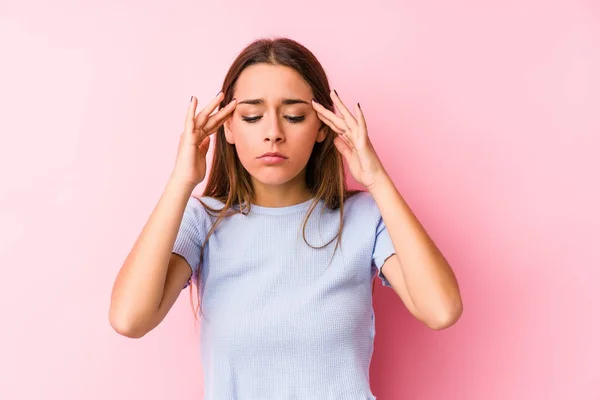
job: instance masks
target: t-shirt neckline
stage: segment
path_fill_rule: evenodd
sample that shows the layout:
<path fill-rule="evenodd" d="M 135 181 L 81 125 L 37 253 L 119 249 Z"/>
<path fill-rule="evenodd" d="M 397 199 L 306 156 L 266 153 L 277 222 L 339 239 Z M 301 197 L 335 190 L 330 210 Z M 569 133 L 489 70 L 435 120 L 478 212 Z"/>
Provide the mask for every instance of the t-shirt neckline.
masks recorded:
<path fill-rule="evenodd" d="M 312 202 L 316 199 L 313 196 L 312 198 L 303 202 L 296 204 L 288 206 L 278 207 L 272 207 L 262 206 L 256 205 L 251 203 L 250 210 L 250 214 L 254 213 L 274 215 L 282 215 L 289 214 L 300 211 L 307 210 Z"/>

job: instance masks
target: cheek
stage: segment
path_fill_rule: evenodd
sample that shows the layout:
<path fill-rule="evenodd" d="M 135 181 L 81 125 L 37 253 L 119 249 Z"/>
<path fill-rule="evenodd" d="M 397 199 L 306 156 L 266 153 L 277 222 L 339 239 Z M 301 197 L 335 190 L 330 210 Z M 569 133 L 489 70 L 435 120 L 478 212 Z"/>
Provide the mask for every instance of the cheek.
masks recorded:
<path fill-rule="evenodd" d="M 252 156 L 253 152 L 253 144 L 251 140 L 251 133 L 247 131 L 247 127 L 244 126 L 243 123 L 236 122 L 231 124 L 231 130 L 235 145 L 238 156 L 241 160 L 245 160 Z"/>
<path fill-rule="evenodd" d="M 241 145 L 241 143 L 246 135 L 244 133 L 244 126 L 238 121 L 232 121 L 229 126 L 233 140 L 235 141 L 237 147 L 239 141 Z"/>
<path fill-rule="evenodd" d="M 319 124 L 307 124 L 294 133 L 296 143 L 303 148 L 311 148 L 315 143 L 318 136 L 318 130 Z"/>

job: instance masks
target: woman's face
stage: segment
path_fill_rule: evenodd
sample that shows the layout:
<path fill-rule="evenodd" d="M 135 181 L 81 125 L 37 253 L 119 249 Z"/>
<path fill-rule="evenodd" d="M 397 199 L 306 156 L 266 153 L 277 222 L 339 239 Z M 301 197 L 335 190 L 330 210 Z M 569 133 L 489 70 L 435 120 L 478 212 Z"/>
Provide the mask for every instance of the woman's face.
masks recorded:
<path fill-rule="evenodd" d="M 304 169 L 308 161 L 315 142 L 323 142 L 327 131 L 319 129 L 321 122 L 311 104 L 313 93 L 311 88 L 295 70 L 285 66 L 266 64 L 255 64 L 244 69 L 237 80 L 233 95 L 237 101 L 237 105 L 231 117 L 225 124 L 226 139 L 230 144 L 234 144 L 241 163 L 254 179 L 265 185 L 282 185 L 297 177 Z M 277 152 L 282 154 L 284 158 L 260 157 L 267 152 Z"/>

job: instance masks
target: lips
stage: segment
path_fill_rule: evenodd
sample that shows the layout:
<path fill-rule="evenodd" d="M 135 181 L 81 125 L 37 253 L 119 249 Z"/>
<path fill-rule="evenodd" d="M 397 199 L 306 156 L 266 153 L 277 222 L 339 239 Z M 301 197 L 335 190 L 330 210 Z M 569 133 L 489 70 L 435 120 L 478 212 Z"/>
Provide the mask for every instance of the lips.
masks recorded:
<path fill-rule="evenodd" d="M 282 154 L 278 152 L 267 152 L 269 153 L 264 153 L 264 154 L 258 157 L 258 158 L 271 157 L 281 157 L 279 158 L 287 159 L 287 157 Z"/>

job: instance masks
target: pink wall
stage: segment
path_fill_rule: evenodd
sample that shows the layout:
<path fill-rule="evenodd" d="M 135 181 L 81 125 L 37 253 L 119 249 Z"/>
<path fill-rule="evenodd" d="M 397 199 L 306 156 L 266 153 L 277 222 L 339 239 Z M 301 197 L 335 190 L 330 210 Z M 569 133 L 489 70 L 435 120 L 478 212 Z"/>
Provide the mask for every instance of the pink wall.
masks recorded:
<path fill-rule="evenodd" d="M 0 222 L 3 327 L 0 331 L 0 399 L 200 399 L 202 391 L 201 366 L 187 290 L 162 325 L 141 340 L 121 338 L 108 326 L 108 304 L 114 277 L 162 191 L 171 170 L 190 94 L 205 102 L 217 93 L 228 65 L 247 42 L 261 35 L 289 35 L 310 47 L 322 61 L 335 88 L 347 102 L 361 101 L 374 144 L 402 193 L 454 267 L 461 283 L 466 308 L 459 323 L 447 331 L 431 332 L 410 317 L 392 291 L 377 282 L 375 296 L 377 334 L 371 372 L 373 390 L 379 399 L 517 400 L 600 399 L 598 296 L 600 201 L 598 148 L 600 144 L 600 7 L 593 1 L 517 2 L 417 1 L 347 3 L 259 1 L 199 2 L 95 2 L 93 7 L 65 1 L 27 3 L 3 2 L 0 8 L 1 71 Z"/>

